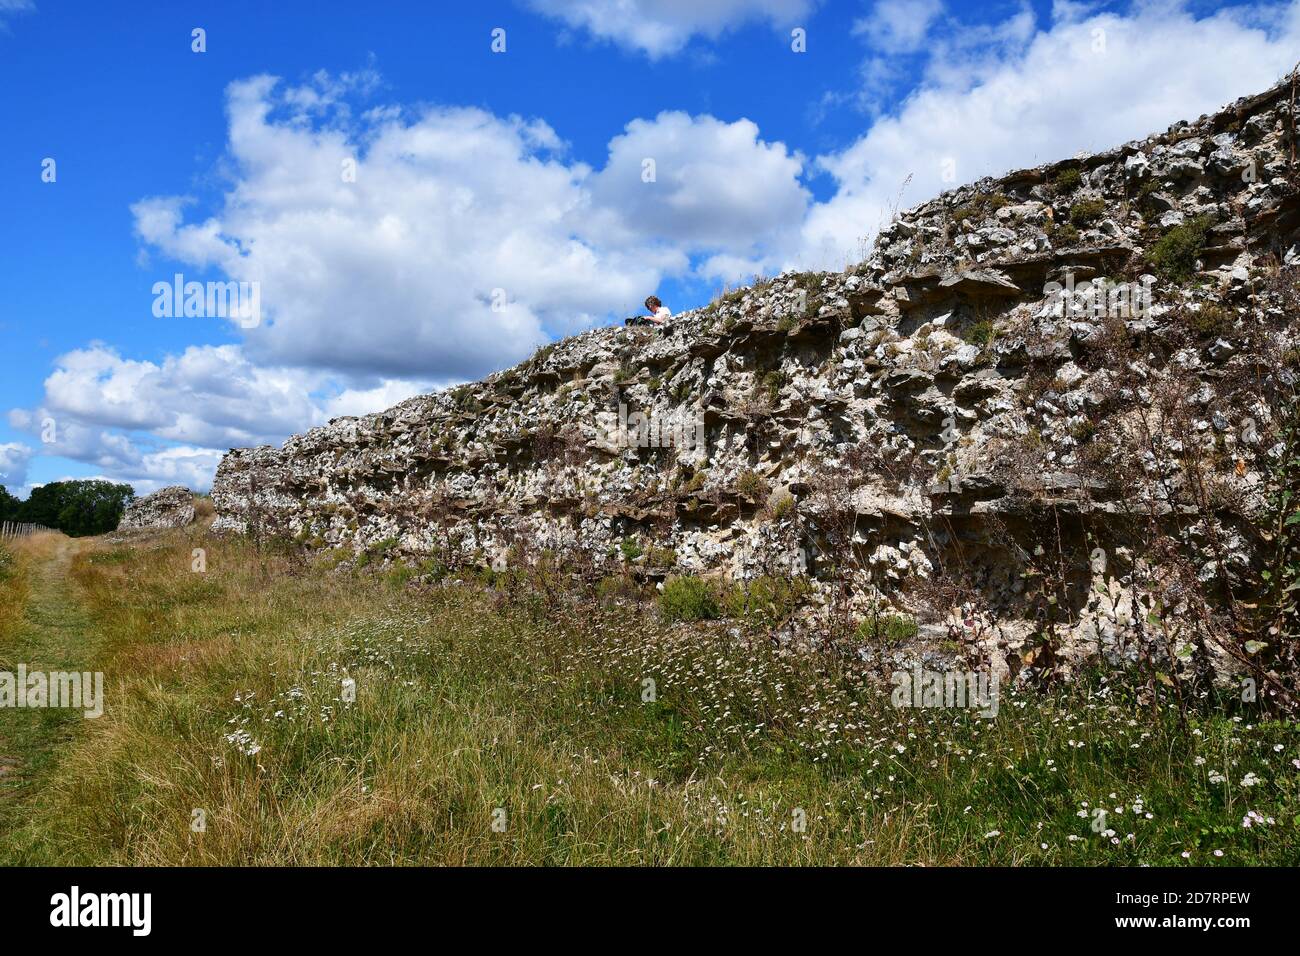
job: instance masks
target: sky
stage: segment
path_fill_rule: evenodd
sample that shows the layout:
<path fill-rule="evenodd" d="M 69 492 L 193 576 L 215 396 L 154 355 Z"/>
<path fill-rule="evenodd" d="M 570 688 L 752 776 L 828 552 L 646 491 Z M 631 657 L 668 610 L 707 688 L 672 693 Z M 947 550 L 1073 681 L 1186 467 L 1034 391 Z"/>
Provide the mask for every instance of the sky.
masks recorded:
<path fill-rule="evenodd" d="M 272 443 L 341 415 L 363 414 L 518 363 L 547 341 L 636 314 L 652 292 L 677 312 L 707 303 L 721 291 L 788 268 L 840 269 L 861 260 L 890 215 L 967 181 L 1128 142 L 1271 86 L 1300 61 L 1300 0 L 1273 3 L 867 0 L 524 0 L 467 4 L 142 0 L 124 5 L 52 0 L 0 0 L 0 483 L 21 497 L 46 481 L 95 477 L 130 483 L 141 494 L 175 483 L 205 491 L 225 450 Z M 226 282 L 256 298 L 241 314 L 216 308 Z M 187 309 L 185 283 L 201 284 Z"/>

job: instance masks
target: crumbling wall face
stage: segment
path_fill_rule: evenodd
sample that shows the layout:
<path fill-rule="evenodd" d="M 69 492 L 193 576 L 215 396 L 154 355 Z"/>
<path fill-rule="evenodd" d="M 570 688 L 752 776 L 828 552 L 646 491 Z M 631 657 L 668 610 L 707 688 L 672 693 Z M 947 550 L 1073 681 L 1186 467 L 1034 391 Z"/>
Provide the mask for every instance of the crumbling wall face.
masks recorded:
<path fill-rule="evenodd" d="M 997 621 L 980 639 L 1016 648 L 1025 635 L 1059 627 L 1072 639 L 1129 655 L 1124 635 L 1150 613 L 1151 594 L 1186 579 L 1213 596 L 1239 585 L 1259 559 L 1252 517 L 1263 506 L 1278 397 L 1295 385 L 1287 364 L 1297 345 L 1293 263 L 1300 221 L 1287 86 L 1121 149 L 963 186 L 897 217 L 865 262 L 845 273 L 786 273 L 679 316 L 667 330 L 605 327 L 568 338 L 479 383 L 412 399 L 380 414 L 335 420 L 274 448 L 236 449 L 223 459 L 213 491 L 218 530 L 293 535 L 321 548 L 344 548 L 441 567 L 510 565 L 548 551 L 612 572 L 629 566 L 650 579 L 676 573 L 811 576 L 818 628 L 844 604 L 906 606 L 949 637 Z"/>
<path fill-rule="evenodd" d="M 194 494 L 189 489 L 179 486 L 171 486 L 134 501 L 128 506 L 117 530 L 174 528 L 188 526 L 195 521 Z"/>

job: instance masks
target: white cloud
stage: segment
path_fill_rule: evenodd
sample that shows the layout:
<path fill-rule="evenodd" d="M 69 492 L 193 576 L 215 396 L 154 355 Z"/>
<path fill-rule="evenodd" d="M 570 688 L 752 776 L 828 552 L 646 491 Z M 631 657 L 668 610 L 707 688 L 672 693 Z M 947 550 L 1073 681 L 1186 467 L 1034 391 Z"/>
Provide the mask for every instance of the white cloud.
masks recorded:
<path fill-rule="evenodd" d="M 852 92 L 832 91 L 822 94 L 825 105 L 847 102 L 853 103 L 868 114 L 877 115 L 890 103 L 896 101 L 891 95 L 910 75 L 912 62 L 929 44 L 932 29 L 944 12 L 943 0 L 879 0 L 871 8 L 868 15 L 853 22 L 851 33 L 862 40 L 868 51 L 867 57 L 859 67 L 860 87 Z"/>
<path fill-rule="evenodd" d="M 796 26 L 814 10 L 817 0 L 531 0 L 531 6 L 538 11 L 561 20 L 574 29 L 584 30 L 597 38 L 658 58 L 679 52 L 697 35 L 713 39 L 730 29 L 752 22 L 765 22 L 776 28 Z"/>
<path fill-rule="evenodd" d="M 603 234 L 607 242 L 618 236 L 657 241 L 682 252 L 713 251 L 717 261 L 761 261 L 792 242 L 805 215 L 811 195 L 799 182 L 805 160 L 781 144 L 762 141 L 757 125 L 746 119 L 728 123 L 713 117 L 665 111 L 652 120 L 634 119 L 610 142 L 608 163 L 590 182 L 593 203 L 622 225 L 618 233 L 607 228 Z M 653 181 L 647 182 L 646 169 L 653 168 Z"/>
<path fill-rule="evenodd" d="M 1174 122 L 1214 110 L 1239 96 L 1266 89 L 1293 66 L 1300 43 L 1300 3 L 1270 7 L 1232 8 L 1200 19 L 1177 3 L 1141 4 L 1126 15 L 1106 13 L 1083 18 L 1084 10 L 1073 4 L 1057 9 L 1061 19 L 1035 33 L 1031 12 L 1023 9 L 1001 23 L 974 29 L 958 24 L 927 47 L 929 61 L 924 80 L 895 113 L 881 118 L 852 146 L 816 161 L 836 182 L 836 195 L 812 209 L 804 225 L 803 247 L 797 262 L 838 268 L 855 258 L 864 237 L 875 233 L 898 204 L 906 208 L 963 182 L 1073 155 L 1080 150 L 1097 151 L 1159 131 Z M 955 162 L 956 182 L 943 182 L 942 165 L 947 158 Z"/>
<path fill-rule="evenodd" d="M 274 79 L 261 77 L 229 87 L 230 153 L 239 177 L 218 214 L 190 225 L 182 221 L 183 199 L 152 198 L 134 206 L 136 229 L 145 243 L 195 268 L 215 267 L 233 279 L 260 282 L 264 324 L 247 332 L 247 346 L 260 362 L 311 365 L 361 372 L 391 369 L 433 377 L 477 375 L 505 359 L 520 359 L 545 339 L 541 321 L 550 310 L 576 311 L 629 281 L 617 268 L 608 268 L 563 225 L 582 200 L 572 171 L 544 156 L 556 143 L 548 126 L 496 118 L 476 109 L 437 109 L 409 125 L 386 114 L 357 131 L 357 144 L 339 127 L 309 123 L 330 95 L 328 90 L 274 92 Z M 356 163 L 356 182 L 344 182 L 344 163 Z M 496 311 L 492 305 L 496 289 L 504 290 Z M 290 111 L 281 121 L 272 111 Z"/>
<path fill-rule="evenodd" d="M 157 486 L 179 483 L 206 489 L 221 455 L 231 447 L 280 443 L 288 436 L 342 415 L 360 415 L 382 410 L 410 396 L 433 390 L 434 382 L 400 380 L 361 380 L 349 387 L 320 372 L 257 366 L 236 345 L 196 347 L 157 363 L 125 359 L 109 347 L 98 344 L 60 356 L 45 382 L 44 403 L 34 409 L 13 409 L 8 416 L 11 426 L 37 435 L 45 431 L 46 422 L 53 422 L 52 440 L 42 445 L 42 453 L 81 461 L 99 468 L 114 480 Z M 21 468 L 12 480 L 23 481 Z"/>
<path fill-rule="evenodd" d="M 378 110 L 355 125 L 315 125 L 300 104 L 310 99 L 313 114 L 323 113 L 333 93 L 318 80 L 311 97 L 293 89 L 276 93 L 276 81 L 262 76 L 229 87 L 230 153 L 238 178 L 218 213 L 201 222 L 183 223 L 183 200 L 166 196 L 135 205 L 137 232 L 148 245 L 195 268 L 216 267 L 233 279 L 260 282 L 264 324 L 245 333 L 247 349 L 257 361 L 429 379 L 474 377 L 525 356 L 548 338 L 542 326 L 549 321 L 566 330 L 617 301 L 635 301 L 658 278 L 652 261 L 602 249 L 585 234 L 590 215 L 585 166 L 563 164 L 559 139 L 545 123 L 498 118 L 479 109 L 429 108 L 408 123 L 394 110 Z M 344 163 L 356 161 L 355 182 L 344 182 Z"/>
<path fill-rule="evenodd" d="M 1053 21 L 1058 23 L 1075 22 L 1082 20 L 1093 14 L 1100 4 L 1094 0 L 1090 2 L 1082 2 L 1082 0 L 1053 0 L 1050 16 Z"/>
<path fill-rule="evenodd" d="M 137 233 L 147 247 L 199 270 L 214 269 L 232 279 L 260 282 L 263 325 L 242 332 L 249 357 L 259 363 L 424 381 L 474 378 L 523 358 L 553 333 L 568 333 L 589 326 L 603 315 L 637 306 L 665 273 L 687 273 L 693 255 L 726 255 L 751 262 L 774 261 L 774 249 L 790 249 L 810 198 L 798 181 L 803 161 L 779 143 L 764 143 L 754 123 L 667 112 L 651 120 L 634 120 L 610 142 L 608 163 L 600 172 L 564 159 L 564 144 L 547 124 L 513 117 L 504 120 L 478 109 L 429 108 L 407 122 L 399 109 L 379 109 L 357 124 L 339 120 L 337 83 L 317 76 L 309 90 L 279 89 L 275 80 L 261 76 L 229 88 L 230 151 L 237 178 L 218 213 L 186 223 L 184 197 L 153 197 L 133 206 Z M 641 164 L 649 157 L 657 164 L 657 182 L 644 183 Z M 344 182 L 344 163 L 356 161 L 356 182 Z"/>
<path fill-rule="evenodd" d="M 943 3 L 939 0 L 880 0 L 873 7 L 869 15 L 855 22 L 851 31 L 856 35 L 862 36 L 869 44 L 871 50 L 887 54 L 898 54 L 915 52 L 921 47 L 929 33 L 931 26 L 943 11 Z"/>
<path fill-rule="evenodd" d="M 106 471 L 121 473 L 138 467 L 143 454 L 133 441 L 125 435 L 110 431 L 98 425 L 87 425 L 68 417 L 59 420 L 47 407 L 41 406 L 34 409 L 12 409 L 7 416 L 11 427 L 34 434 L 41 434 L 52 419 L 55 425 L 54 433 L 43 436 L 54 440 L 42 442 L 41 455 L 67 458 L 89 464 Z"/>
<path fill-rule="evenodd" d="M 144 495 L 170 485 L 182 485 L 196 491 L 207 492 L 223 453 L 212 449 L 178 446 L 163 449 L 142 456 L 138 468 L 134 474 L 128 472 L 121 480 L 132 485 L 138 495 Z"/>
<path fill-rule="evenodd" d="M 34 455 L 33 449 L 21 443 L 12 442 L 8 443 L 0 443 L 0 485 L 6 485 L 13 494 L 15 488 L 23 486 L 26 480 L 28 462 Z"/>
<path fill-rule="evenodd" d="M 435 387 L 431 384 L 408 380 L 390 379 L 370 388 L 352 388 L 346 389 L 327 401 L 324 406 L 329 418 L 349 416 L 359 416 L 387 409 L 409 398 L 431 392 Z"/>
<path fill-rule="evenodd" d="M 308 393 L 322 383 L 318 375 L 253 365 L 236 345 L 191 347 L 178 356 L 167 356 L 160 364 L 125 359 L 106 346 L 98 345 L 61 355 L 45 384 L 45 408 L 56 421 L 149 431 L 163 439 L 215 447 L 262 443 L 297 429 L 319 423 L 321 410 L 313 404 Z"/>

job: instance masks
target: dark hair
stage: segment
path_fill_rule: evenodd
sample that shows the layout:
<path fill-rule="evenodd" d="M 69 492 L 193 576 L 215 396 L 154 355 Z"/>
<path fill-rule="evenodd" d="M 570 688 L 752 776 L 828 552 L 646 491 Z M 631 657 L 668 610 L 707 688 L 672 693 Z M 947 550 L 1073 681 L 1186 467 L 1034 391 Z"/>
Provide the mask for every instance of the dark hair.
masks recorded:
<path fill-rule="evenodd" d="M 661 300 L 656 296 L 652 295 L 646 299 L 644 304 L 648 309 L 655 310 L 662 306 Z"/>

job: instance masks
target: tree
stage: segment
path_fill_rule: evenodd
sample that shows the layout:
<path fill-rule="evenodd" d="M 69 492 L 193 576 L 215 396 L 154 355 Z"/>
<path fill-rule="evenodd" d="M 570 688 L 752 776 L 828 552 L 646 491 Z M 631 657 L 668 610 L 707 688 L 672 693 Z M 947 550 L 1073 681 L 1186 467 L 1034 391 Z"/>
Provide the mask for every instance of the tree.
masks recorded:
<path fill-rule="evenodd" d="M 17 521 L 19 512 L 22 502 L 8 491 L 4 485 L 0 485 L 0 523 L 10 521 Z"/>
<path fill-rule="evenodd" d="M 73 537 L 100 534 L 115 530 L 122 517 L 126 506 L 135 497 L 132 486 L 99 480 L 73 480 L 52 483 L 34 488 L 27 501 L 20 503 L 16 520 L 40 525 L 59 530 Z"/>

